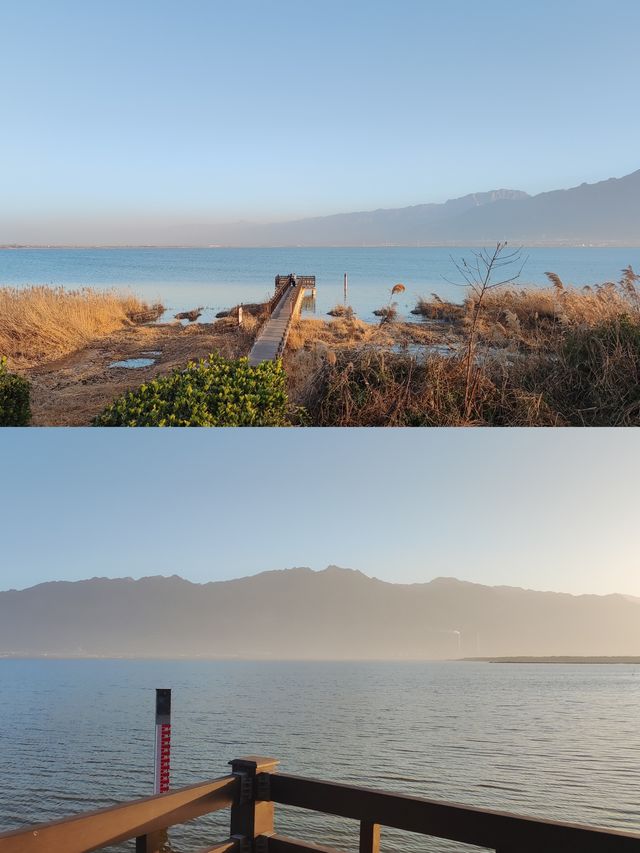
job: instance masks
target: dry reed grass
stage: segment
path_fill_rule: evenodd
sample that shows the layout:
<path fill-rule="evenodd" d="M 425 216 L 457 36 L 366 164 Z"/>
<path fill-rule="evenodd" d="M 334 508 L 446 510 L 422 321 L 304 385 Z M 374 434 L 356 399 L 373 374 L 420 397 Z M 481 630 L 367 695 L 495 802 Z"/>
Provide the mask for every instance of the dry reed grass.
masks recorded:
<path fill-rule="evenodd" d="M 95 291 L 88 288 L 73 291 L 42 286 L 21 289 L 0 287 L 0 355 L 5 355 L 12 366 L 25 367 L 49 362 L 78 349 L 127 325 L 156 319 L 162 311 L 162 305 L 151 306 L 132 295 Z"/>
<path fill-rule="evenodd" d="M 490 291 L 484 295 L 481 319 L 479 323 L 481 338 L 497 345 L 513 342 L 528 346 L 545 344 L 562 330 L 574 327 L 592 328 L 615 321 L 623 315 L 640 321 L 640 294 L 637 287 L 637 277 L 629 267 L 618 283 L 611 282 L 580 288 L 565 287 L 557 275 L 547 273 L 554 286 L 546 288 L 511 288 Z M 438 320 L 453 324 L 462 334 L 469 325 L 477 304 L 477 297 L 471 292 L 460 305 L 444 301 L 434 293 L 431 300 L 420 298 L 413 312 L 431 320 Z"/>
<path fill-rule="evenodd" d="M 340 317 L 327 321 L 323 319 L 298 319 L 294 321 L 290 331 L 287 346 L 289 350 L 294 352 L 305 347 L 313 346 L 318 343 L 331 347 L 356 346 L 361 346 L 365 344 L 388 345 L 393 344 L 393 339 L 387 331 L 383 330 L 377 325 L 369 324 L 353 316 L 349 317 Z"/>
<path fill-rule="evenodd" d="M 352 306 L 338 303 L 330 309 L 327 313 L 329 316 L 336 317 L 343 317 L 347 319 L 350 319 L 354 317 L 354 311 Z"/>
<path fill-rule="evenodd" d="M 555 426 L 564 423 L 539 393 L 510 385 L 508 375 L 499 370 L 483 370 L 479 384 L 473 410 L 468 417 L 465 413 L 465 365 L 461 359 L 431 355 L 423 360 L 374 348 L 351 352 L 338 352 L 333 363 L 316 364 L 313 382 L 298 387 L 299 401 L 306 409 L 313 426 L 370 427 L 491 425 L 538 425 Z"/>
<path fill-rule="evenodd" d="M 365 347 L 354 342 L 335 348 L 333 360 L 319 358 L 296 366 L 298 402 L 307 408 L 311 424 L 319 426 L 446 426 L 471 425 L 520 426 L 640 426 L 640 301 L 635 273 L 629 268 L 619 283 L 607 283 L 583 289 L 565 288 L 558 276 L 549 276 L 554 286 L 540 290 L 516 290 L 512 288 L 486 294 L 478 326 L 479 346 L 474 352 L 474 383 L 472 396 L 465 392 L 467 363 L 455 346 L 448 358 L 427 350 L 421 357 L 387 351 L 378 345 L 373 330 Z M 459 307 L 438 299 L 423 301 L 420 313 L 432 320 L 446 320 L 442 327 L 463 344 L 477 307 L 472 295 Z M 304 383 L 305 365 L 311 379 Z"/>

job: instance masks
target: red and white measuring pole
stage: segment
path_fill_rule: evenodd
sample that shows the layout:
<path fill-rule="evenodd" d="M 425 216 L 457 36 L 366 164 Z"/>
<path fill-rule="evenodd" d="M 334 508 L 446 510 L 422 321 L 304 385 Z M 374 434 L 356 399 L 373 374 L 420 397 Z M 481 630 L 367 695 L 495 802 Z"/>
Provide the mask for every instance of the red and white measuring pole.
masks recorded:
<path fill-rule="evenodd" d="M 171 735 L 171 689 L 156 689 L 156 728 L 154 774 L 154 794 L 166 793 L 169 789 L 170 765 Z"/>

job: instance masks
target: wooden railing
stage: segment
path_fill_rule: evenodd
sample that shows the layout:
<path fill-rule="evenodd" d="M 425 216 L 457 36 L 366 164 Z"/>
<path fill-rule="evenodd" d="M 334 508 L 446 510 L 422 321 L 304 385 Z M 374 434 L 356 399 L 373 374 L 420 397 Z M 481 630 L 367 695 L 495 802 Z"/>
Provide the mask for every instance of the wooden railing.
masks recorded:
<path fill-rule="evenodd" d="M 286 280 L 283 284 L 278 282 L 279 277 L 276 278 L 276 288 L 274 294 L 266 304 L 268 313 L 270 317 L 285 293 L 289 285 Z"/>
<path fill-rule="evenodd" d="M 288 307 L 289 312 L 286 325 L 277 352 L 277 357 L 281 357 L 285 351 L 290 331 L 294 320 L 298 315 L 304 292 L 302 285 L 296 289 L 295 294 L 291 300 Z"/>
<path fill-rule="evenodd" d="M 160 847 L 164 831 L 169 827 L 230 806 L 237 797 L 239 782 L 237 777 L 231 775 L 167 793 L 133 801 L 120 805 L 86 813 L 50 823 L 31 826 L 26 829 L 0 834 L 0 853 L 71 853 L 88 853 L 127 840 L 136 839 L 136 853 L 155 853 Z"/>
<path fill-rule="evenodd" d="M 165 794 L 13 832 L 0 834 L 0 853 L 86 853 L 135 837 L 137 853 L 160 853 L 164 828 L 231 806 L 230 836 L 226 841 L 199 849 L 198 853 L 222 853 L 227 850 L 242 853 L 339 853 L 333 848 L 310 843 L 277 834 L 274 827 L 274 804 L 281 804 L 359 821 L 359 853 L 380 853 L 381 826 L 477 846 L 503 853 L 640 853 L 640 835 L 636 834 L 524 817 L 512 814 L 277 773 L 275 759 L 251 756 L 232 761 L 232 775 Z"/>
<path fill-rule="evenodd" d="M 277 275 L 275 278 L 275 290 L 274 295 L 267 304 L 269 316 L 271 315 L 288 289 L 291 288 L 291 281 L 289 275 Z M 315 276 L 296 276 L 296 287 L 302 291 L 316 287 L 316 280 Z"/>
<path fill-rule="evenodd" d="M 314 276 L 296 275 L 296 283 L 301 287 L 305 289 L 314 288 L 316 287 L 316 277 Z M 277 291 L 282 286 L 290 285 L 290 275 L 277 275 L 275 278 L 275 287 Z"/>

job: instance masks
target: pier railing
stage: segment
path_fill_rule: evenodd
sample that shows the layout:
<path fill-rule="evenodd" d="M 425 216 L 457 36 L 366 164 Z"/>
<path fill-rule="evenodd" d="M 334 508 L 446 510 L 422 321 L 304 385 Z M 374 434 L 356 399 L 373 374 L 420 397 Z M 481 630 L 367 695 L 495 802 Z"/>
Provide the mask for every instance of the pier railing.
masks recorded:
<path fill-rule="evenodd" d="M 266 304 L 269 318 L 273 313 L 273 312 L 283 297 L 289 286 L 288 277 L 282 276 L 277 276 L 276 278 L 274 295 L 271 298 Z"/>
<path fill-rule="evenodd" d="M 634 853 L 640 853 L 640 834 L 601 829 L 534 818 L 278 773 L 275 759 L 251 756 L 232 761 L 232 774 L 224 777 L 164 794 L 0 835 L 0 853 L 88 853 L 128 839 L 136 839 L 136 853 L 161 853 L 164 835 L 163 829 L 230 806 L 230 835 L 225 841 L 200 848 L 197 853 L 222 853 L 227 850 L 244 853 L 339 853 L 333 848 L 276 834 L 274 823 L 274 805 L 281 804 L 359 821 L 359 853 L 380 853 L 381 828 L 387 827 L 476 846 L 502 853 Z"/>
<path fill-rule="evenodd" d="M 275 289 L 273 297 L 266 303 L 269 316 L 271 315 L 285 294 L 291 286 L 291 280 L 289 275 L 277 275 L 275 278 Z M 296 277 L 296 286 L 301 292 L 311 289 L 315 292 L 316 284 L 316 276 L 305 276 L 301 275 Z"/>

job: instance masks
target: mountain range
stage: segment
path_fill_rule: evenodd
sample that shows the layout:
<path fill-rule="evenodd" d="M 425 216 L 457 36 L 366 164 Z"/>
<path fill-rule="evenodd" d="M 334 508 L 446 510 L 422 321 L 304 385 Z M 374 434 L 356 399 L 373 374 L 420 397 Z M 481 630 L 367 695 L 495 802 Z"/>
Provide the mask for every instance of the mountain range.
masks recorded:
<path fill-rule="evenodd" d="M 493 587 L 443 577 L 421 584 L 395 584 L 372 578 L 358 571 L 331 566 L 320 572 L 305 568 L 272 571 L 235 580 L 196 584 L 176 576 L 114 579 L 98 578 L 73 582 L 48 582 L 23 590 L 0 592 L 0 655 L 33 656 L 195 657 L 271 659 L 444 659 L 469 656 L 609 656 L 640 655 L 640 599 L 622 595 L 574 595 L 501 586 Z"/>
<path fill-rule="evenodd" d="M 132 222 L 122 215 L 112 222 L 91 223 L 88 219 L 80 228 L 60 220 L 18 225 L 13 217 L 0 215 L 0 248 L 35 246 L 256 247 L 490 246 L 500 241 L 526 246 L 640 246 L 640 174 L 639 170 L 623 177 L 532 195 L 520 190 L 504 189 L 473 193 L 441 203 L 420 204 L 408 207 L 344 213 L 278 222 L 249 222 L 160 224 L 159 220 L 149 221 L 139 218 Z M 84 235 L 78 243 L 67 236 L 74 233 Z"/>
<path fill-rule="evenodd" d="M 503 240 L 528 246 L 597 245 L 640 246 L 640 170 L 626 176 L 530 196 L 524 191 L 504 189 L 472 194 L 440 204 L 424 204 L 403 208 L 347 213 L 266 224 L 241 222 L 224 225 L 191 225 L 173 229 L 162 238 L 176 244 L 211 245 L 242 247 L 309 246 L 450 246 L 491 245 Z"/>

